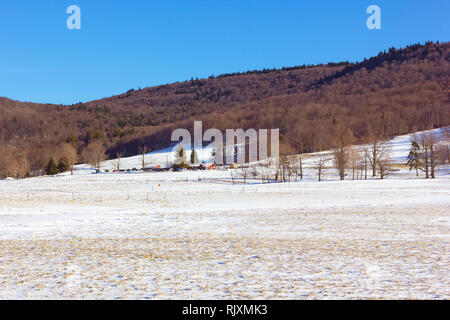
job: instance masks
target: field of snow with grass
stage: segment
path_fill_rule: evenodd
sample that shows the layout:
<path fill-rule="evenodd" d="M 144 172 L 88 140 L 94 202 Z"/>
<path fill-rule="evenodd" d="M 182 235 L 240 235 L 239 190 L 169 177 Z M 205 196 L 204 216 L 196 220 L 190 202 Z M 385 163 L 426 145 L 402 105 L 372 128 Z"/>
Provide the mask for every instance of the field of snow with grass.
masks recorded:
<path fill-rule="evenodd" d="M 401 136 L 393 140 L 392 158 L 397 162 L 396 169 L 387 179 L 351 180 L 339 181 L 334 169 L 327 167 L 323 181 L 319 182 L 311 165 L 316 155 L 306 155 L 305 160 L 305 176 L 303 181 L 284 183 L 262 183 L 260 179 L 247 178 L 246 184 L 241 178 L 232 185 L 231 170 L 223 171 L 143 172 L 95 173 L 88 165 L 79 165 L 73 176 L 68 174 L 46 177 L 0 181 L 0 298 L 75 299 L 319 299 L 395 298 L 450 299 L 450 175 L 441 171 L 435 180 L 418 178 L 404 166 L 410 145 L 409 136 Z M 169 149 L 146 155 L 150 164 L 161 164 L 173 155 Z M 122 159 L 122 168 L 140 167 L 141 159 L 137 156 Z M 205 160 L 211 154 L 207 149 L 199 156 Z M 113 159 L 105 163 L 105 169 L 112 169 Z"/>

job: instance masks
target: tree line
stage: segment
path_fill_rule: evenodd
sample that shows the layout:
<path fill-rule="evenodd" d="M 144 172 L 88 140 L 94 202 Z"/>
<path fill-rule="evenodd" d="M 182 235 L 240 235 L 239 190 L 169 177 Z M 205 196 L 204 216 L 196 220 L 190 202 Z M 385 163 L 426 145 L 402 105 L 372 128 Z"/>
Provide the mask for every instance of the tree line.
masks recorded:
<path fill-rule="evenodd" d="M 204 129 L 215 128 L 223 131 L 228 128 L 280 128 L 280 148 L 286 154 L 308 153 L 331 149 L 335 133 L 340 126 L 351 129 L 355 144 L 365 144 L 371 141 L 370 125 L 383 127 L 384 134 L 390 137 L 450 125 L 450 112 L 448 78 L 450 70 L 450 43 L 426 43 L 397 50 L 391 49 L 363 62 L 352 64 L 348 63 L 287 68 L 269 72 L 254 72 L 182 82 L 132 91 L 116 96 L 70 106 L 26 103 L 0 98 L 0 147 L 5 155 L 12 154 L 8 171 L 15 171 L 19 177 L 40 174 L 46 167 L 51 157 L 57 165 L 62 157 L 57 149 L 64 144 L 70 144 L 76 151 L 78 162 L 87 162 L 87 148 L 95 142 L 106 147 L 107 156 L 114 159 L 119 152 L 123 157 L 138 154 L 143 144 L 157 150 L 169 146 L 171 132 L 177 128 L 192 129 L 193 120 L 203 120 Z"/>
<path fill-rule="evenodd" d="M 342 126 L 337 127 L 332 138 L 332 147 L 329 151 L 313 154 L 313 160 L 310 166 L 317 174 L 317 179 L 321 181 L 326 170 L 330 169 L 329 162 L 338 174 L 340 180 L 344 180 L 350 172 L 352 180 L 379 176 L 382 180 L 392 172 L 394 165 L 400 165 L 393 160 L 391 155 L 392 147 L 389 136 L 385 134 L 382 126 L 370 125 L 369 130 L 369 138 L 366 144 L 358 146 L 354 144 L 356 140 L 353 133 L 349 128 Z M 411 135 L 411 144 L 405 165 L 419 177 L 419 172 L 423 172 L 426 178 L 435 178 L 438 170 L 448 169 L 450 162 L 450 127 L 440 129 L 440 133 L 428 131 Z M 304 174 L 304 152 L 296 155 L 282 154 L 279 158 L 241 166 L 239 173 L 232 172 L 231 176 L 233 183 L 238 175 L 242 177 L 245 183 L 248 177 L 261 178 L 263 182 L 278 181 L 282 182 L 303 180 Z M 65 172 L 73 173 L 75 165 L 82 160 L 88 163 L 99 172 L 104 161 L 108 159 L 105 145 L 98 141 L 94 141 L 84 150 L 82 156 L 78 155 L 74 146 L 68 143 L 63 143 L 58 146 L 42 170 L 34 175 L 53 175 Z M 0 151 L 0 177 L 26 178 L 31 176 L 29 160 L 14 149 L 9 147 L 2 147 Z M 187 168 L 200 163 L 197 151 L 192 150 L 188 162 L 186 151 L 180 145 L 174 152 L 173 167 Z M 145 157 L 152 150 L 143 144 L 139 150 L 142 171 L 148 164 Z M 115 170 L 121 170 L 122 153 L 118 152 L 113 163 Z"/>
<path fill-rule="evenodd" d="M 242 166 L 239 171 L 231 174 L 233 185 L 238 177 L 243 178 L 244 184 L 249 177 L 261 178 L 262 182 L 287 182 L 303 180 L 305 173 L 305 158 L 312 158 L 308 166 L 316 175 L 318 181 L 322 181 L 326 172 L 332 170 L 337 173 L 340 181 L 348 177 L 352 180 L 360 180 L 378 177 L 382 179 L 404 166 L 408 167 L 410 171 L 415 170 L 417 178 L 420 172 L 424 172 L 424 178 L 435 178 L 438 171 L 448 171 L 450 167 L 450 127 L 443 128 L 438 132 L 428 131 L 411 135 L 411 145 L 407 159 L 404 163 L 394 160 L 392 153 L 392 143 L 380 128 L 370 126 L 370 139 L 366 145 L 353 145 L 355 138 L 351 130 L 344 127 L 339 128 L 334 134 L 331 150 L 314 154 L 282 155 L 277 159 L 272 159 L 254 164 Z"/>

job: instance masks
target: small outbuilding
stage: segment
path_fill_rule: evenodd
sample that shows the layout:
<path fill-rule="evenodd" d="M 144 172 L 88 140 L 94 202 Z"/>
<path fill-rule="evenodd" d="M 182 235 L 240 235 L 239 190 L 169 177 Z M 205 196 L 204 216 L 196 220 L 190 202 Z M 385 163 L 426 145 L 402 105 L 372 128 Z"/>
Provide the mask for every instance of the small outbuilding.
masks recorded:
<path fill-rule="evenodd" d="M 208 168 L 206 169 L 211 170 L 216 170 L 217 169 L 217 165 L 214 163 L 212 163 L 206 167 Z"/>

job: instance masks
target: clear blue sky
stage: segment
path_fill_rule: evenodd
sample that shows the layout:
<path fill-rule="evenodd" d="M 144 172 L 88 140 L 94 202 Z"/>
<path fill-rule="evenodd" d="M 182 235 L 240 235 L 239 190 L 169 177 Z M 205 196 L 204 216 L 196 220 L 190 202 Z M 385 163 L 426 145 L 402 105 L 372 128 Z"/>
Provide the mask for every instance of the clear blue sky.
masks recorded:
<path fill-rule="evenodd" d="M 402 47 L 409 44 L 431 40 L 448 41 L 450 26 L 450 0 L 375 0 L 371 1 L 353 0 L 328 1 L 204 0 L 176 1 L 162 0 L 15 0 L 0 2 L 0 95 L 22 101 L 45 102 L 68 104 L 96 99 L 121 93 L 131 88 L 151 86 L 220 74 L 256 69 L 344 61 L 359 61 L 389 47 Z M 382 30 L 368 30 L 366 26 L 366 7 L 376 3 L 381 9 Z M 73 3 L 81 8 L 81 30 L 67 30 L 67 7 Z"/>

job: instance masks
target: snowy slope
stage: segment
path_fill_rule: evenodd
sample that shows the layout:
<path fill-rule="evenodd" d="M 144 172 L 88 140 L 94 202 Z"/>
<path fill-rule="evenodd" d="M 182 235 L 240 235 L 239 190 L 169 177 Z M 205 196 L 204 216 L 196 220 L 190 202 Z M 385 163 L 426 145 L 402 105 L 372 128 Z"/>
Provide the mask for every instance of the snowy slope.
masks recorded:
<path fill-rule="evenodd" d="M 170 147 L 164 149 L 153 151 L 149 153 L 145 154 L 145 165 L 149 167 L 159 165 L 162 167 L 166 167 L 170 166 L 173 162 L 175 158 L 175 147 Z M 121 169 L 131 169 L 135 168 L 140 169 L 142 168 L 142 155 L 137 155 L 129 157 L 125 157 L 121 159 L 120 164 Z M 212 147 L 207 146 L 200 150 L 196 151 L 200 162 L 206 163 L 210 163 L 215 159 L 212 155 L 213 151 Z M 115 168 L 116 159 L 111 159 L 103 162 L 102 167 L 103 171 L 104 169 L 111 170 Z M 189 146 L 184 146 L 186 154 L 186 158 L 190 160 L 191 153 L 192 151 Z M 87 164 L 76 165 L 74 169 L 88 169 L 92 167 Z"/>
<path fill-rule="evenodd" d="M 405 164 L 407 160 L 407 156 L 411 145 L 411 140 L 412 134 L 408 134 L 406 135 L 398 136 L 390 141 L 392 148 L 390 153 L 393 163 L 400 164 Z M 172 147 L 150 152 L 145 155 L 145 160 L 146 166 L 152 166 L 159 165 L 162 167 L 170 166 L 174 159 L 174 151 L 177 147 Z M 135 168 L 140 169 L 142 166 L 142 159 L 141 154 L 121 159 L 121 169 L 126 169 L 124 170 Z M 329 160 L 326 164 L 330 168 L 332 165 L 330 151 L 317 152 L 319 153 L 304 154 L 304 163 L 307 168 L 312 166 L 316 158 L 320 155 L 326 155 Z M 213 150 L 212 146 L 206 146 L 201 150 L 197 150 L 197 152 L 200 162 L 206 163 L 210 163 L 215 159 L 212 155 Z M 102 169 L 110 170 L 114 169 L 116 160 L 114 159 L 103 162 Z M 76 169 L 89 169 L 92 167 L 87 164 L 76 165 Z M 190 146 L 184 146 L 188 160 L 190 157 L 191 151 Z M 443 130 L 441 129 L 435 129 L 430 131 L 438 134 Z M 362 148 L 364 146 L 357 146 L 358 148 Z"/>

